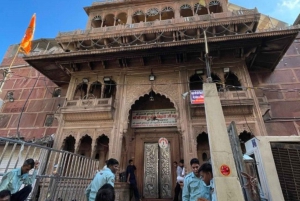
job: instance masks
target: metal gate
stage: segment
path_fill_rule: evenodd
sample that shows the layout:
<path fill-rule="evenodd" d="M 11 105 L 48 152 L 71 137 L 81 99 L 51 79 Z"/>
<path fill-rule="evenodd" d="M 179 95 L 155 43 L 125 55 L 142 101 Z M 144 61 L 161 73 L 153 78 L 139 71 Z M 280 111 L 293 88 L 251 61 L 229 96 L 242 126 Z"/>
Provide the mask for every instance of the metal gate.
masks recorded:
<path fill-rule="evenodd" d="M 85 195 L 85 190 L 91 181 L 95 174 L 98 166 L 99 161 L 65 151 L 57 150 L 47 147 L 31 143 L 4 138 L 0 138 L 0 179 L 7 172 L 15 168 L 20 167 L 26 159 L 31 158 L 40 162 L 40 166 L 38 170 L 38 174 L 35 182 L 33 185 L 33 190 L 28 200 L 36 201 L 38 200 L 42 201 L 71 200 L 82 201 L 86 200 Z M 29 173 L 30 175 L 33 170 Z"/>
<path fill-rule="evenodd" d="M 255 178 L 255 175 L 249 175 L 247 172 L 243 158 L 243 154 L 241 148 L 240 142 L 236 128 L 235 123 L 236 122 L 231 122 L 231 123 L 228 127 L 228 133 L 231 146 L 234 159 L 236 167 L 238 177 L 241 184 L 245 201 L 258 201 L 260 200 L 259 193 L 256 185 L 251 186 L 251 182 L 255 181 L 253 179 L 257 180 L 257 178 Z M 257 192 L 256 194 L 252 192 Z M 252 179 L 253 181 L 250 180 Z"/>

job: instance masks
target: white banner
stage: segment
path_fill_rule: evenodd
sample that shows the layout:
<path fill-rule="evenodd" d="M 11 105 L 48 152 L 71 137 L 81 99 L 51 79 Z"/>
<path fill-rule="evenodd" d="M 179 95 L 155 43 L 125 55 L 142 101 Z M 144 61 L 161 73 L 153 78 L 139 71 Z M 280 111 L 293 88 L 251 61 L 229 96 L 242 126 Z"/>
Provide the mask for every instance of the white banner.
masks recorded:
<path fill-rule="evenodd" d="M 132 115 L 131 126 L 133 128 L 152 127 L 171 127 L 176 126 L 176 121 L 177 117 L 176 110 L 174 109 L 160 109 L 158 110 L 144 110 L 132 111 Z"/>

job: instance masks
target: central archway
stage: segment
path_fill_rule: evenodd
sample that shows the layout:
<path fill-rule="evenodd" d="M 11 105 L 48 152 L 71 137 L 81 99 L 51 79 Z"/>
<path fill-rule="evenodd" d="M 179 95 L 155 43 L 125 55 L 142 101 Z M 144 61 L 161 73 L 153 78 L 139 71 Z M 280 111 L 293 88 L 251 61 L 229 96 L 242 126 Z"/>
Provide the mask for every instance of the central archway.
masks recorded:
<path fill-rule="evenodd" d="M 182 150 L 181 137 L 178 131 L 177 125 L 178 117 L 178 111 L 176 108 L 175 103 L 166 96 L 151 90 L 132 102 L 129 110 L 128 111 L 128 117 L 127 121 L 128 125 L 128 129 L 124 135 L 122 145 L 122 156 L 125 163 L 132 159 L 137 169 L 136 173 L 137 177 L 138 188 L 143 198 L 164 199 L 168 199 L 173 197 L 173 185 L 175 182 L 175 170 L 172 165 L 174 160 L 179 161 L 183 155 Z M 160 148 L 158 142 L 161 137 L 167 138 L 168 144 L 168 148 L 164 149 Z M 125 171 L 126 164 L 121 164 L 121 169 Z M 150 157 L 152 153 L 158 156 L 156 157 Z M 149 186 L 154 187 L 150 192 Z M 155 178 L 154 180 L 148 178 Z"/>

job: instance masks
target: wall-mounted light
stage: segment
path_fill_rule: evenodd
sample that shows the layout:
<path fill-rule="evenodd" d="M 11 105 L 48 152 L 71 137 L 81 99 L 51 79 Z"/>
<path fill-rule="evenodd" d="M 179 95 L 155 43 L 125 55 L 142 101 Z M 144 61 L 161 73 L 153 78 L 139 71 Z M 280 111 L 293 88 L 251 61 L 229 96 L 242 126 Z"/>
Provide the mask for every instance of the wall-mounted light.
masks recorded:
<path fill-rule="evenodd" d="M 224 68 L 223 71 L 224 69 L 224 73 L 229 73 L 230 69 L 228 68 Z"/>
<path fill-rule="evenodd" d="M 82 81 L 84 83 L 88 83 L 89 81 L 89 79 L 87 78 L 83 78 Z"/>
<path fill-rule="evenodd" d="M 189 93 L 190 92 L 186 92 L 182 94 L 182 98 L 185 99 Z"/>
<path fill-rule="evenodd" d="M 204 75 L 204 70 L 202 69 L 196 69 L 195 72 L 195 74 L 200 75 Z"/>
<path fill-rule="evenodd" d="M 14 102 L 13 92 L 8 92 L 7 94 L 7 98 L 9 101 L 10 102 Z"/>
<path fill-rule="evenodd" d="M 110 82 L 111 81 L 111 77 L 104 77 L 103 80 L 105 82 Z"/>
<path fill-rule="evenodd" d="M 149 76 L 149 81 L 154 81 L 156 77 L 153 73 L 151 68 L 151 74 Z"/>

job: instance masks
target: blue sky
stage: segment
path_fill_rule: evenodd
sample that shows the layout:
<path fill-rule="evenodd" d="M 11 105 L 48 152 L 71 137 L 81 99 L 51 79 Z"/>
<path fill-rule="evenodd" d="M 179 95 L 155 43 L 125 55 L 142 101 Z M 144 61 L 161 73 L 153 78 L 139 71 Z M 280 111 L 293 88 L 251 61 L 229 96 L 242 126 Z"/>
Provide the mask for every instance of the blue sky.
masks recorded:
<path fill-rule="evenodd" d="M 0 33 L 0 58 L 1 62 L 8 47 L 12 44 L 19 44 L 29 23 L 31 16 L 36 12 L 37 19 L 34 39 L 45 38 L 55 38 L 59 31 L 70 31 L 78 29 L 84 29 L 87 21 L 87 16 L 83 8 L 90 5 L 97 0 L 25 0 L 6 0 L 1 2 L 0 13 L 1 28 Z M 300 0 L 229 0 L 229 2 L 248 8 L 252 8 L 257 7 L 260 12 L 288 23 L 289 24 L 293 24 L 300 11 Z"/>

